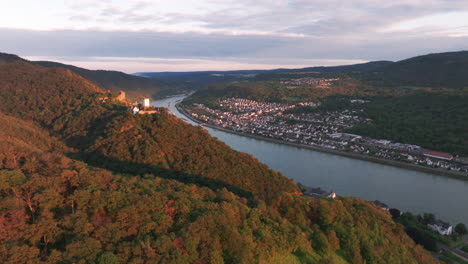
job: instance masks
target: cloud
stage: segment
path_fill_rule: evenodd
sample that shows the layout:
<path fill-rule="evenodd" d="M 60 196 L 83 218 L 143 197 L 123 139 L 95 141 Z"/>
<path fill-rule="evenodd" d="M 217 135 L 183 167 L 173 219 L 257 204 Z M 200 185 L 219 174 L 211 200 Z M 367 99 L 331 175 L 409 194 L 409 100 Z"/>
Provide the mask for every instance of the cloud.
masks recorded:
<path fill-rule="evenodd" d="M 5 7 L 5 14 L 13 13 L 4 19 L 0 18 L 0 27 L 49 30 L 65 29 L 97 29 L 109 31 L 119 30 L 134 31 L 181 32 L 195 32 L 209 34 L 244 35 L 271 35 L 295 37 L 326 35 L 333 36 L 346 35 L 371 37 L 394 24 L 404 21 L 439 14 L 468 11 L 468 2 L 464 0 L 395 0 L 391 1 L 375 0 L 352 0 L 348 1 L 336 0 L 247 0 L 228 1 L 212 0 L 174 0 L 170 1 L 160 0 L 151 1 L 111 0 L 96 1 L 84 0 L 49 0 L 39 5 L 33 0 L 17 0 Z M 33 5 L 35 10 L 29 10 L 31 19 L 26 21 L 18 13 L 23 6 Z M 450 19 L 444 25 L 450 27 Z"/>
<path fill-rule="evenodd" d="M 464 12 L 459 12 L 439 13 L 406 20 L 400 21 L 396 23 L 390 25 L 386 28 L 382 29 L 382 32 L 418 32 L 428 34 L 433 34 L 449 36 L 452 35 L 464 35 L 468 34 L 468 11 Z M 447 23 L 448 20 L 451 23 Z"/>
<path fill-rule="evenodd" d="M 248 0 L 227 1 L 221 0 L 152 0 L 104 0 L 100 1 L 82 0 L 51 0 L 47 1 L 17 0 L 0 10 L 0 40 L 2 50 L 23 55 L 38 56 L 94 58 L 101 57 L 132 57 L 142 65 L 147 65 L 137 59 L 146 58 L 210 60 L 243 67 L 250 60 L 257 65 L 263 65 L 260 61 L 270 60 L 266 65 L 299 65 L 320 60 L 335 61 L 342 60 L 346 61 L 388 59 L 395 60 L 430 52 L 467 49 L 468 25 L 465 18 L 468 14 L 468 0 L 395 0 L 391 1 L 375 0 Z M 196 65 L 216 65 L 203 62 Z M 22 6 L 32 6 L 26 10 Z M 151 63 L 161 65 L 161 61 Z M 168 61 L 174 65 L 176 61 Z"/>
<path fill-rule="evenodd" d="M 249 35 L 204 34 L 196 33 L 175 33 L 144 31 L 133 32 L 125 31 L 111 32 L 91 30 L 73 30 L 43 31 L 0 29 L 0 41 L 3 51 L 30 56 L 67 56 L 90 57 L 151 57 L 173 59 L 228 58 L 249 58 L 253 61 L 261 59 L 288 60 L 318 59 L 337 60 L 361 60 L 400 59 L 417 54 L 451 50 L 468 49 L 467 37 L 449 38 L 442 36 L 418 36 L 408 37 L 406 33 L 383 33 L 376 39 L 364 39 L 360 36 L 353 37 L 345 36 L 325 36 L 294 38 L 283 36 L 257 35 L 253 36 Z"/>

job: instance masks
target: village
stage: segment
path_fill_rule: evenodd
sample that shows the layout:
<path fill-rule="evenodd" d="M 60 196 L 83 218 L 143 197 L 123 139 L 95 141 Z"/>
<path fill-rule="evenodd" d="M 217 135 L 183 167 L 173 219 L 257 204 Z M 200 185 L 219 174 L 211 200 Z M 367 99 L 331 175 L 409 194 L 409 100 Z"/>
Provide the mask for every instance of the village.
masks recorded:
<path fill-rule="evenodd" d="M 234 98 L 220 100 L 217 109 L 210 108 L 202 104 L 196 104 L 194 108 L 188 111 L 192 117 L 205 123 L 242 133 L 255 135 L 293 143 L 358 154 L 432 168 L 436 168 L 464 173 L 468 173 L 468 159 L 454 156 L 450 154 L 432 151 L 416 145 L 393 142 L 387 140 L 375 139 L 347 133 L 344 131 L 362 123 L 372 122 L 372 120 L 364 118 L 359 115 L 360 110 L 349 110 L 321 112 L 294 113 L 288 110 L 301 106 L 318 106 L 318 103 L 310 102 L 305 102 L 293 104 L 264 102 L 259 102 L 251 100 Z M 365 100 L 353 100 L 353 103 L 365 103 Z"/>
<path fill-rule="evenodd" d="M 283 84 L 298 85 L 307 84 L 317 86 L 327 87 L 331 85 L 332 83 L 333 82 L 339 80 L 339 78 L 319 78 L 305 77 L 307 78 L 291 79 L 293 80 L 282 81 L 279 83 Z"/>

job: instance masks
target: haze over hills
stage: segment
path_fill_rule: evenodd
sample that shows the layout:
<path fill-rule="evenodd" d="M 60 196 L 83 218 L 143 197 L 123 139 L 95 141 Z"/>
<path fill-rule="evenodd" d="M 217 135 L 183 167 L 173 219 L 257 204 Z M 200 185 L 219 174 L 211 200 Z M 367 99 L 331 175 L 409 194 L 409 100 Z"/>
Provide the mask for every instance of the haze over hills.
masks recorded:
<path fill-rule="evenodd" d="M 0 122 L 9 126 L 0 136 L 0 263 L 268 263 L 438 263 L 431 255 L 413 242 L 387 213 L 373 205 L 357 198 L 315 199 L 299 195 L 297 185 L 279 173 L 273 171 L 250 155 L 237 152 L 211 136 L 204 129 L 186 124 L 163 109 L 152 115 L 132 115 L 124 105 L 97 86 L 70 70 L 58 68 L 44 68 L 23 60 L 11 60 L 7 58 L 0 62 Z"/>

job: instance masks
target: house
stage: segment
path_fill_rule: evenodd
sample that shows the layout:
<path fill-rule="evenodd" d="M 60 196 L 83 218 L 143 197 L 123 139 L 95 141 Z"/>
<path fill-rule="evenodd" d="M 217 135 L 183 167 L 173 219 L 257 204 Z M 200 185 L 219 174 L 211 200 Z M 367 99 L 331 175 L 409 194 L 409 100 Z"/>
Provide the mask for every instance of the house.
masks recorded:
<path fill-rule="evenodd" d="M 437 220 L 432 223 L 426 225 L 428 226 L 428 227 L 442 235 L 451 235 L 453 232 L 453 227 L 448 223 L 444 222 L 440 220 Z"/>
<path fill-rule="evenodd" d="M 453 156 L 451 154 L 436 152 L 428 151 L 430 152 L 424 152 L 423 155 L 429 157 L 445 160 L 447 160 L 449 161 L 453 159 Z"/>
<path fill-rule="evenodd" d="M 133 112 L 133 114 L 138 114 L 140 110 L 137 106 L 134 106 L 132 110 Z"/>
<path fill-rule="evenodd" d="M 333 190 L 330 192 L 328 192 L 319 188 L 306 188 L 305 192 L 304 190 L 304 195 L 316 198 L 328 198 L 335 199 L 337 195 L 336 194 Z"/>
<path fill-rule="evenodd" d="M 386 145 L 390 144 L 392 142 L 389 140 L 376 140 L 376 142 L 377 144 Z"/>
<path fill-rule="evenodd" d="M 386 204 L 377 200 L 373 201 L 372 203 L 383 210 L 388 211 L 390 210 L 389 206 Z"/>

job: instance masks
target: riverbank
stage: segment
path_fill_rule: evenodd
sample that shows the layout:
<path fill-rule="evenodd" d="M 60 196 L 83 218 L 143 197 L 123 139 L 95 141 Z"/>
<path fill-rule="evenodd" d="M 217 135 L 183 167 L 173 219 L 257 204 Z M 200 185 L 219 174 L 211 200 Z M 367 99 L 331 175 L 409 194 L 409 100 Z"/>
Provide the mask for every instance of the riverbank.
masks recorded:
<path fill-rule="evenodd" d="M 228 133 L 271 142 L 281 144 L 327 153 L 372 162 L 407 169 L 439 175 L 458 179 L 468 181 L 468 175 L 460 172 L 435 168 L 431 168 L 414 164 L 411 164 L 399 161 L 391 160 L 354 153 L 346 152 L 315 146 L 294 143 L 276 139 L 264 137 L 252 134 L 248 134 L 231 130 L 202 122 L 194 118 L 178 104 L 174 105 L 180 113 L 194 122 L 201 124 L 207 127 Z"/>

